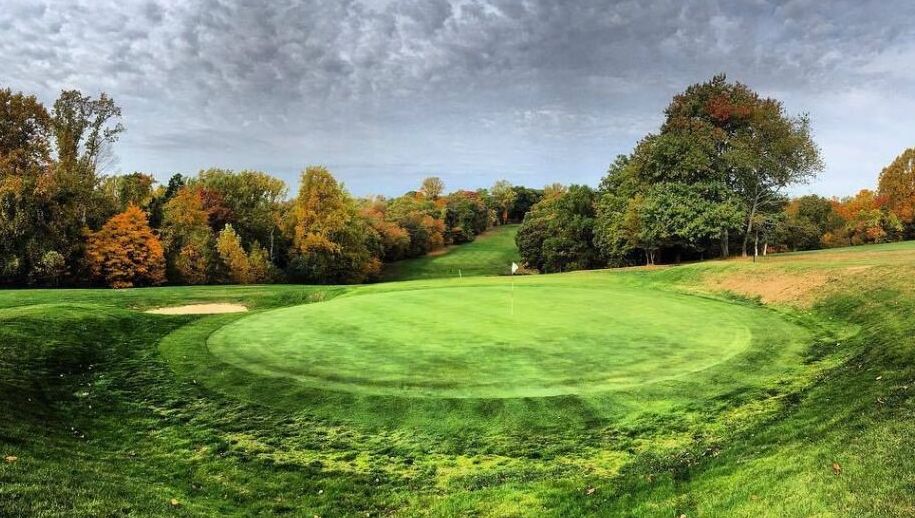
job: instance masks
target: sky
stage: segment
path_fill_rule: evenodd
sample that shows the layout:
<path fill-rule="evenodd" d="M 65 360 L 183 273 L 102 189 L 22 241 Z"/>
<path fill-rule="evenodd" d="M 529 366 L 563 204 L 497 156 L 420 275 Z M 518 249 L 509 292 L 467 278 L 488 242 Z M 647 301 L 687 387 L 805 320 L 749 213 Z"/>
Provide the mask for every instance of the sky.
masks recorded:
<path fill-rule="evenodd" d="M 32 93 L 50 105 L 61 89 L 75 88 L 92 95 L 107 91 L 122 108 L 126 131 L 115 147 L 116 161 L 107 173 L 143 171 L 165 181 L 172 173 L 194 173 L 203 168 L 258 169 L 282 178 L 295 188 L 300 170 L 311 164 L 326 165 L 355 194 L 399 194 L 416 187 L 424 176 L 440 175 L 449 189 L 487 187 L 500 178 L 535 188 L 552 182 L 596 184 L 616 155 L 629 153 L 640 137 L 657 130 L 671 96 L 720 72 L 784 103 L 790 114 L 809 113 L 826 167 L 814 182 L 791 189 L 794 194 L 848 195 L 875 184 L 878 172 L 915 141 L 915 1 L 700 1 L 392 0 L 151 1 L 99 0 L 73 1 L 0 0 L 0 86 Z"/>

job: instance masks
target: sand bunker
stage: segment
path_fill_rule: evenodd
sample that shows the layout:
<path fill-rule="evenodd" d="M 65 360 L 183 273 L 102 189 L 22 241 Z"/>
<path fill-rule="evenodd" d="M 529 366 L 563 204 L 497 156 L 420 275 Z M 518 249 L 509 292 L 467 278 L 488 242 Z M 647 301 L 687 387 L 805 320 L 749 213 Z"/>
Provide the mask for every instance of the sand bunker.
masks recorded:
<path fill-rule="evenodd" d="M 241 304 L 223 303 L 210 303 L 208 304 L 194 304 L 153 309 L 147 311 L 147 313 L 171 315 L 210 314 L 217 314 L 243 312 L 247 312 L 247 307 Z"/>

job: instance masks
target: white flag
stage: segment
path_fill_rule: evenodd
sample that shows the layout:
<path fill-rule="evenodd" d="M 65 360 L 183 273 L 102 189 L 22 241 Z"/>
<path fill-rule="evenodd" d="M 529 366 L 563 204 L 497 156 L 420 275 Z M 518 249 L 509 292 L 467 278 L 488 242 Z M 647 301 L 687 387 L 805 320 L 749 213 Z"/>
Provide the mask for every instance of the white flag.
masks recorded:
<path fill-rule="evenodd" d="M 519 266 L 514 262 L 512 262 L 511 269 L 511 273 L 513 274 L 518 270 Z"/>

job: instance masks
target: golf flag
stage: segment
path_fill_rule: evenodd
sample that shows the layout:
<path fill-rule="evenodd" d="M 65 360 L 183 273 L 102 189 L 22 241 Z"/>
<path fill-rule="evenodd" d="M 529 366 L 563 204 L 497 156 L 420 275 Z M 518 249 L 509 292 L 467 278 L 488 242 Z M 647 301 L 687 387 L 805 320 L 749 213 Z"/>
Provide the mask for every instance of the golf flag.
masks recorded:
<path fill-rule="evenodd" d="M 511 267 L 511 273 L 513 274 L 518 270 L 519 266 L 514 262 L 512 262 Z"/>

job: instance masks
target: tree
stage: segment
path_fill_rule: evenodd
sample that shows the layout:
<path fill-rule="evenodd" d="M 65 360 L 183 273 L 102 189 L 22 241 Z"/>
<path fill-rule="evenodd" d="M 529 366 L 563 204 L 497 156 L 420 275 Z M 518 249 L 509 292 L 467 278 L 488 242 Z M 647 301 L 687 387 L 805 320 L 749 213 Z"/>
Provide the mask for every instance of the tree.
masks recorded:
<path fill-rule="evenodd" d="M 516 193 L 516 197 L 509 212 L 509 221 L 521 222 L 528 211 L 538 202 L 543 198 L 544 194 L 542 190 L 529 188 L 522 186 L 514 186 L 513 189 Z"/>
<path fill-rule="evenodd" d="M 296 253 L 291 265 L 294 277 L 308 282 L 325 283 L 358 283 L 374 277 L 380 272 L 381 240 L 365 219 L 359 217 L 353 200 L 325 167 L 309 166 L 302 174 L 301 187 L 294 205 L 293 245 Z"/>
<path fill-rule="evenodd" d="M 167 253 L 170 279 L 175 282 L 190 284 L 203 284 L 214 276 L 213 269 L 215 265 L 214 235 L 209 223 L 209 214 L 204 206 L 202 189 L 185 186 L 180 188 L 163 206 L 162 233 Z"/>
<path fill-rule="evenodd" d="M 76 90 L 67 90 L 62 92 L 53 107 L 52 127 L 56 142 L 57 158 L 61 169 L 83 176 L 87 181 L 92 180 L 97 171 L 101 160 L 105 158 L 106 146 L 116 141 L 125 128 L 119 121 L 121 117 L 121 110 L 110 97 L 103 93 L 96 100 Z"/>
<path fill-rule="evenodd" d="M 910 237 L 915 236 L 915 147 L 906 150 L 900 155 L 888 166 L 880 172 L 878 192 L 885 203 L 886 207 L 896 215 L 902 224 L 906 225 Z"/>
<path fill-rule="evenodd" d="M 670 249 L 675 255 L 675 261 L 679 262 L 683 251 L 702 253 L 709 248 L 725 229 L 739 227 L 743 215 L 738 204 L 720 184 L 690 184 L 675 182 L 658 184 L 630 198 L 610 193 L 603 196 L 599 202 L 595 227 L 595 242 L 605 256 L 615 263 L 625 263 L 634 251 L 639 250 L 643 252 L 646 264 L 656 264 L 659 249 Z"/>
<path fill-rule="evenodd" d="M 423 180 L 421 185 L 420 192 L 427 198 L 431 200 L 436 200 L 443 194 L 445 186 L 443 181 L 438 177 L 432 176 L 434 177 L 428 177 Z"/>
<path fill-rule="evenodd" d="M 0 178 L 17 177 L 35 175 L 42 167 L 46 167 L 50 160 L 51 147 L 50 142 L 50 116 L 44 106 L 33 96 L 28 96 L 20 92 L 14 93 L 9 88 L 0 90 Z"/>
<path fill-rule="evenodd" d="M 100 188 L 101 193 L 112 206 L 115 212 L 121 212 L 131 205 L 135 205 L 145 210 L 153 200 L 155 179 L 149 174 L 135 172 L 130 174 L 106 177 L 101 181 Z"/>
<path fill-rule="evenodd" d="M 416 257 L 424 255 L 443 246 L 445 242 L 445 224 L 442 218 L 442 210 L 439 206 L 422 196 L 408 193 L 403 196 L 397 198 L 388 203 L 385 212 L 385 219 L 395 223 L 406 231 L 410 237 L 410 243 L 405 257 Z"/>
<path fill-rule="evenodd" d="M 500 211 L 501 216 L 500 220 L 503 225 L 508 222 L 509 213 L 517 197 L 517 195 L 511 183 L 505 180 L 498 180 L 491 189 L 490 192 L 496 204 Z"/>
<path fill-rule="evenodd" d="M 204 189 L 211 202 L 211 224 L 216 232 L 227 223 L 231 223 L 245 245 L 249 245 L 255 241 L 267 244 L 270 258 L 274 259 L 280 244 L 277 240 L 280 229 L 278 223 L 281 201 L 287 196 L 287 188 L 283 181 L 259 171 L 245 170 L 238 172 L 220 169 L 208 169 L 201 172 L 191 183 Z"/>
<path fill-rule="evenodd" d="M 381 256 L 384 261 L 396 261 L 406 257 L 410 247 L 410 234 L 402 227 L 395 222 L 386 220 L 386 201 L 380 197 L 368 200 L 364 200 L 360 209 L 360 214 L 379 236 L 382 252 Z"/>
<path fill-rule="evenodd" d="M 488 208 L 475 191 L 457 191 L 445 197 L 444 224 L 448 239 L 451 243 L 461 243 L 473 241 L 477 235 L 483 232 L 488 228 L 489 220 Z"/>
<path fill-rule="evenodd" d="M 146 216 L 137 206 L 131 206 L 126 211 L 113 217 L 98 231 L 89 236 L 87 251 L 87 260 L 94 276 L 113 288 L 122 288 L 145 285 L 156 285 L 165 282 L 165 262 L 162 245 L 148 225 Z"/>
<path fill-rule="evenodd" d="M 844 222 L 843 226 L 834 232 L 827 232 L 823 237 L 823 243 L 827 246 L 848 246 L 871 243 L 880 243 L 898 239 L 903 230 L 903 225 L 894 213 L 886 209 L 881 198 L 874 191 L 863 189 L 854 196 L 839 200 L 833 200 L 834 211 L 839 215 Z"/>
<path fill-rule="evenodd" d="M 0 282 L 19 283 L 24 282 L 28 273 L 39 265 L 46 252 L 55 251 L 57 245 L 47 220 L 54 216 L 51 207 L 53 192 L 48 181 L 51 164 L 50 117 L 44 106 L 33 96 L 13 92 L 8 89 L 0 89 Z"/>
<path fill-rule="evenodd" d="M 524 263 L 543 272 L 556 272 L 597 267 L 601 262 L 600 255 L 593 243 L 593 239 L 596 193 L 588 186 L 571 185 L 566 193 L 543 199 L 529 211 L 522 224 L 516 237 L 519 252 Z"/>
<path fill-rule="evenodd" d="M 821 248 L 823 244 L 822 239 L 824 235 L 834 233 L 844 226 L 845 222 L 834 208 L 834 204 L 829 200 L 823 197 L 815 195 L 806 195 L 792 200 L 786 205 L 781 216 L 776 222 L 774 230 L 774 239 L 781 245 L 790 250 L 809 250 Z"/>
<path fill-rule="evenodd" d="M 229 279 L 234 283 L 239 284 L 247 284 L 251 282 L 251 266 L 247 255 L 242 246 L 240 238 L 233 228 L 231 224 L 227 224 L 223 230 L 219 232 L 216 242 L 216 248 Z"/>

